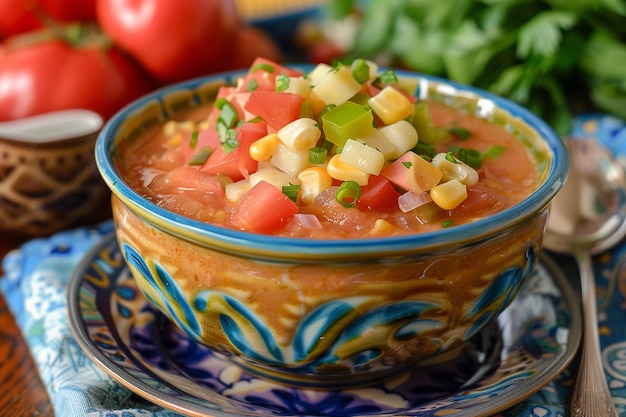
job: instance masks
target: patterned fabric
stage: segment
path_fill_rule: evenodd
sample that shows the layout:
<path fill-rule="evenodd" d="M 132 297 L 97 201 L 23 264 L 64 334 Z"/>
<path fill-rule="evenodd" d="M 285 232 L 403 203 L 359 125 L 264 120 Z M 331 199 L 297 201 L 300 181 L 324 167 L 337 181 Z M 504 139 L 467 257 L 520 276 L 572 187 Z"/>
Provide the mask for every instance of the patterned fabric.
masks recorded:
<path fill-rule="evenodd" d="M 85 355 L 74 339 L 69 326 L 66 309 L 66 286 L 72 272 L 92 246 L 101 240 L 114 227 L 111 220 L 93 227 L 65 231 L 46 239 L 31 240 L 6 256 L 3 262 L 5 275 L 0 281 L 0 287 L 30 348 L 42 379 L 49 393 L 56 415 L 72 417 L 77 416 L 125 417 L 140 416 L 179 416 L 179 414 L 161 408 L 137 396 L 110 377 Z M 626 309 L 626 241 L 610 253 L 600 255 L 594 259 L 598 286 L 600 331 L 607 378 L 620 415 L 626 416 L 626 368 L 623 364 L 626 356 L 626 330 L 623 319 Z M 574 377 L 577 364 L 573 364 L 537 393 L 498 416 L 505 417 L 530 416 L 553 417 L 566 416 L 568 392 Z M 591 115 L 580 119 L 573 134 L 596 137 L 618 155 L 626 155 L 626 124 L 609 116 Z M 569 276 L 575 277 L 577 272 L 570 259 L 563 257 L 560 261 Z"/>
<path fill-rule="evenodd" d="M 85 355 L 72 336 L 67 317 L 66 306 L 66 285 L 74 269 L 88 250 L 113 228 L 113 223 L 109 221 L 92 228 L 86 228 L 60 233 L 48 239 L 37 239 L 29 241 L 19 249 L 8 254 L 2 263 L 6 274 L 0 282 L 0 286 L 31 351 L 43 382 L 47 389 L 56 415 L 69 417 L 80 416 L 100 417 L 179 416 L 179 414 L 158 407 L 134 395 L 127 389 L 112 379 Z"/>

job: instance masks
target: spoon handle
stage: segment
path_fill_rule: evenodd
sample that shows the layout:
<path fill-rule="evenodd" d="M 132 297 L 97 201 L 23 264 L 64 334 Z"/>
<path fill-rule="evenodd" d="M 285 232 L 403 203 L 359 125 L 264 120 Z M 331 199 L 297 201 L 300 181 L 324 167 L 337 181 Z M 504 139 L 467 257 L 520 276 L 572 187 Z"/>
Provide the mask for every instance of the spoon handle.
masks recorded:
<path fill-rule="evenodd" d="M 576 257 L 580 271 L 584 330 L 582 343 L 583 343 L 578 373 L 571 396 L 570 405 L 570 416 L 575 417 L 617 417 L 618 415 L 607 383 L 602 361 L 597 320 L 597 309 L 594 276 L 591 257 L 588 253 L 578 253 Z"/>

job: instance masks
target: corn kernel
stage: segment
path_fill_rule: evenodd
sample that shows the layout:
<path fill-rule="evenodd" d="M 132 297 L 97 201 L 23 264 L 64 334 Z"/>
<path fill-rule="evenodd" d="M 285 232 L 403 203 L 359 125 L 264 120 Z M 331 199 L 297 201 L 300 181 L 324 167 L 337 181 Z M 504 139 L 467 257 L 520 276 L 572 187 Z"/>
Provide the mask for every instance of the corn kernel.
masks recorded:
<path fill-rule="evenodd" d="M 255 141 L 250 145 L 249 152 L 250 157 L 256 161 L 262 161 L 267 159 L 271 157 L 276 151 L 280 143 L 280 141 L 276 133 L 271 133 Z"/>
<path fill-rule="evenodd" d="M 390 86 L 383 88 L 377 95 L 368 100 L 368 103 L 377 116 L 382 120 L 384 124 L 388 125 L 407 118 L 412 112 L 413 106 L 409 99 L 401 93 Z"/>
<path fill-rule="evenodd" d="M 251 183 L 249 179 L 242 180 L 225 185 L 224 189 L 226 198 L 231 202 L 236 203 L 251 187 Z"/>
<path fill-rule="evenodd" d="M 378 218 L 375 222 L 373 227 L 372 228 L 369 233 L 371 235 L 376 235 L 387 234 L 395 229 L 395 226 L 390 223 L 384 219 L 383 219 Z"/>
<path fill-rule="evenodd" d="M 454 179 L 440 184 L 434 187 L 430 191 L 430 195 L 433 201 L 440 207 L 445 210 L 452 210 L 461 204 L 467 197 L 467 187 L 459 181 Z"/>
<path fill-rule="evenodd" d="M 361 90 L 361 85 L 353 78 L 350 66 L 343 66 L 336 71 L 328 72 L 313 88 L 313 92 L 327 104 L 333 104 L 338 105 L 347 101 L 359 91 Z"/>
<path fill-rule="evenodd" d="M 413 149 L 418 142 L 418 137 L 417 132 L 411 124 L 405 120 L 401 120 L 378 129 L 390 144 L 393 150 L 389 151 L 385 154 L 386 159 L 391 160 L 396 159 L 410 150 Z"/>
<path fill-rule="evenodd" d="M 328 188 L 332 185 L 332 179 L 325 168 L 320 167 L 311 167 L 302 171 L 297 177 L 300 180 L 302 193 L 301 198 L 302 203 L 309 204 L 313 201 L 318 194 Z"/>
<path fill-rule="evenodd" d="M 177 132 L 168 137 L 166 141 L 166 144 L 171 147 L 175 147 L 179 146 L 182 142 L 183 138 L 181 134 Z"/>
<path fill-rule="evenodd" d="M 281 142 L 290 149 L 297 152 L 300 151 L 304 151 L 316 146 L 317 142 L 321 135 L 321 131 L 317 126 L 317 121 L 309 118 L 301 118 L 287 124 L 278 131 L 277 135 Z"/>
<path fill-rule="evenodd" d="M 476 184 L 479 180 L 479 176 L 478 172 L 468 165 L 451 156 L 450 157 L 454 159 L 449 161 L 447 153 L 440 153 L 434 156 L 430 164 L 432 164 L 443 172 L 442 181 L 448 181 L 455 179 L 468 186 Z"/>
<path fill-rule="evenodd" d="M 348 139 L 345 144 L 342 151 L 339 155 L 339 160 L 342 162 L 364 171 L 370 174 L 379 175 L 384 166 L 385 159 L 382 153 L 375 149 L 367 145 L 353 139 Z"/>
<path fill-rule="evenodd" d="M 166 122 L 163 126 L 163 132 L 166 137 L 168 137 L 172 136 L 176 133 L 178 132 L 178 122 L 171 120 Z"/>
<path fill-rule="evenodd" d="M 339 158 L 340 154 L 336 154 L 328 160 L 327 171 L 331 178 L 343 181 L 353 181 L 362 186 L 367 185 L 370 174 L 364 171 L 343 162 Z"/>

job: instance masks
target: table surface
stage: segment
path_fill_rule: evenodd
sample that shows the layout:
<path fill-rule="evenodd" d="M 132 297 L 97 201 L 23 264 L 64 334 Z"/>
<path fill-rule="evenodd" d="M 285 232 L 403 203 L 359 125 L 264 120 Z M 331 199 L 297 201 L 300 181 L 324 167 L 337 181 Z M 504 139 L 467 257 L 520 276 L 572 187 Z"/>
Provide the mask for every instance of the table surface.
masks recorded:
<path fill-rule="evenodd" d="M 40 378 L 28 347 L 1 293 L 0 296 L 0 416 L 15 417 L 53 416 L 54 414 L 47 392 Z M 4 258 L 5 254 L 12 249 L 19 247 L 23 240 L 3 235 L 0 239 L 0 259 Z"/>

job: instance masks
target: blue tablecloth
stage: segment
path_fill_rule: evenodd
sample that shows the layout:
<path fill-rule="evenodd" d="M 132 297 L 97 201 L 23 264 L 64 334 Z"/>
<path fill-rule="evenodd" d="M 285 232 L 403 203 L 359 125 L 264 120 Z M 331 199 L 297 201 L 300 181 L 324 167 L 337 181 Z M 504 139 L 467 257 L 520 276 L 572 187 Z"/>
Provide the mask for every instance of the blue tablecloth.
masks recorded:
<path fill-rule="evenodd" d="M 108 376 L 84 354 L 72 336 L 66 313 L 66 286 L 74 268 L 92 246 L 100 241 L 113 227 L 112 221 L 108 221 L 92 227 L 66 231 L 45 239 L 34 239 L 7 255 L 3 262 L 5 275 L 0 281 L 0 287 L 30 348 L 42 379 L 49 393 L 56 415 L 65 417 L 84 416 L 130 417 L 135 416 L 175 416 L 179 414 L 161 408 L 135 395 Z M 609 253 L 598 256 L 594 259 L 599 293 L 599 322 L 607 378 L 620 415 L 626 416 L 626 299 L 626 241 Z M 538 392 L 500 415 L 504 417 L 525 416 L 567 416 L 567 397 L 575 375 L 576 360 L 571 366 Z M 574 133 L 579 136 L 591 136 L 597 138 L 618 155 L 626 155 L 626 125 L 621 120 L 601 115 L 589 115 L 578 119 Z"/>

